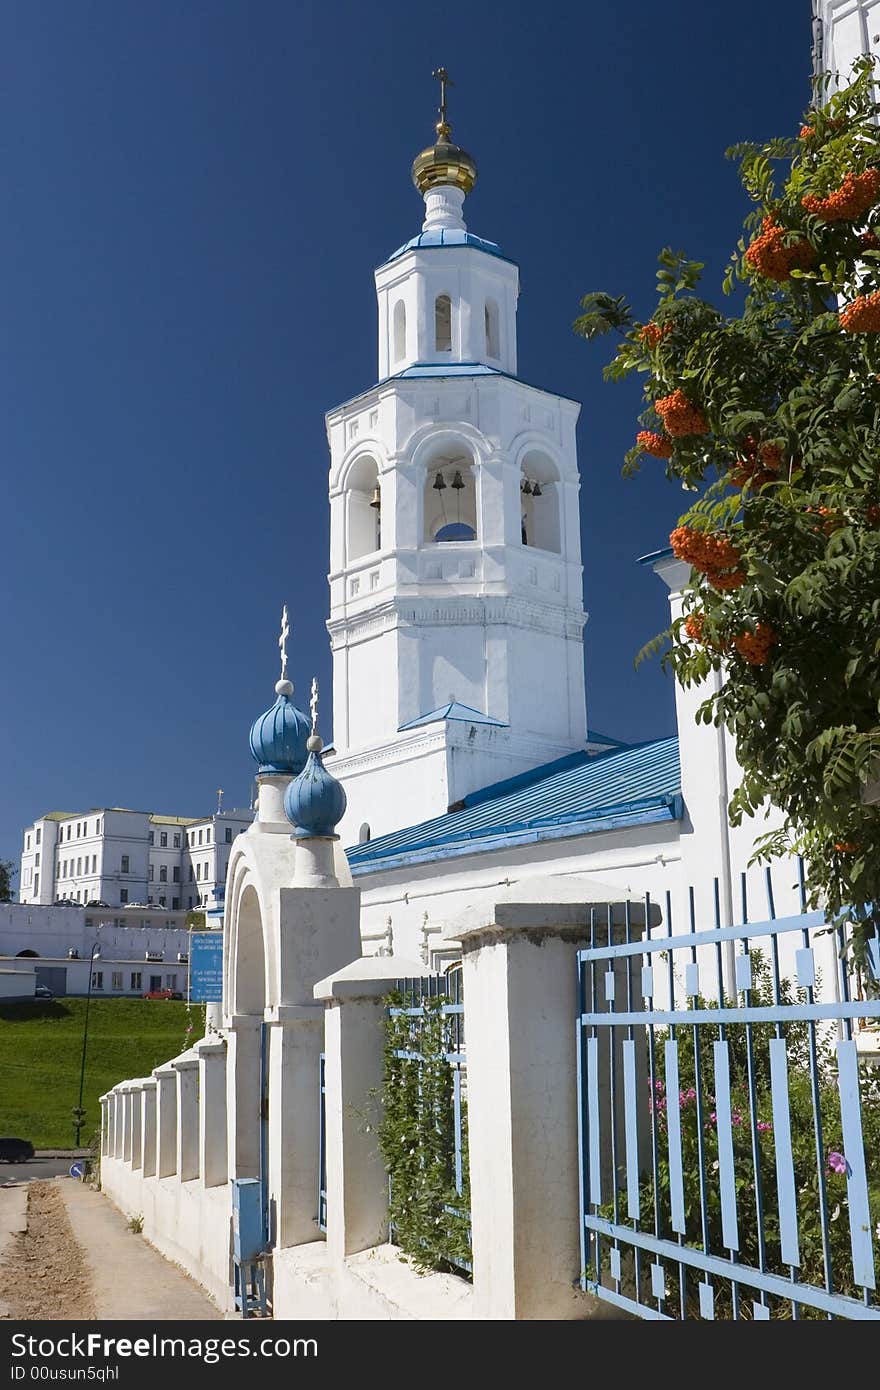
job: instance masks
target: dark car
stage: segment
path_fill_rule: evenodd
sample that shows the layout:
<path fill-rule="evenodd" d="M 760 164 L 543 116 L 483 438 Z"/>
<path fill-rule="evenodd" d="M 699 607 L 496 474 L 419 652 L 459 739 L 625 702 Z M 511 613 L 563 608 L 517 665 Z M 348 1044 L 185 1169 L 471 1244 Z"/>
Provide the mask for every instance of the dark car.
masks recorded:
<path fill-rule="evenodd" d="M 43 984 L 37 984 L 35 988 L 35 998 L 39 999 L 50 1000 L 55 999 L 55 994 L 49 987 Z"/>
<path fill-rule="evenodd" d="M 15 1137 L 2 1137 L 0 1141 L 0 1161 L 11 1163 L 19 1163 L 27 1161 L 34 1157 L 34 1145 L 29 1141 Z"/>

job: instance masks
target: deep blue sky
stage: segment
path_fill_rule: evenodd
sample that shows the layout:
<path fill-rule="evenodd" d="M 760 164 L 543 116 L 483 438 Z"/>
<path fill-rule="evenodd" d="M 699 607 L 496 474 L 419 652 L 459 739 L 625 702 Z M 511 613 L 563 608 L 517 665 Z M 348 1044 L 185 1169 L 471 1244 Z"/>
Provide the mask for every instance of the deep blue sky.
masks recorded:
<path fill-rule="evenodd" d="M 191 815 L 209 812 L 222 785 L 227 805 L 247 805 L 252 774 L 247 727 L 273 697 L 279 608 L 286 599 L 293 615 L 292 672 L 301 699 L 314 672 L 329 695 L 325 410 L 373 383 L 377 369 L 373 267 L 421 225 L 422 205 L 408 178 L 411 159 L 431 136 L 437 64 L 451 69 L 454 136 L 477 157 L 481 177 L 465 208 L 470 229 L 498 242 L 520 265 L 519 352 L 522 377 L 579 399 L 590 726 L 629 741 L 665 735 L 673 729 L 672 689 L 654 661 L 633 672 L 633 655 L 665 622 L 665 587 L 634 560 L 663 544 L 686 499 L 650 466 L 636 482 L 620 479 L 620 459 L 631 441 L 639 388 L 601 382 L 609 343 L 588 347 L 570 333 L 580 295 L 593 288 L 628 294 L 644 317 L 651 310 L 656 252 L 667 242 L 706 262 L 713 294 L 746 206 L 726 146 L 791 130 L 809 99 L 809 0 L 782 0 L 742 13 L 698 0 L 631 0 L 625 5 L 489 0 L 451 7 L 398 0 L 4 0 L 0 5 L 0 394 L 2 659 L 0 663 L 0 857 L 19 858 L 21 826 L 44 811 L 113 804 Z"/>

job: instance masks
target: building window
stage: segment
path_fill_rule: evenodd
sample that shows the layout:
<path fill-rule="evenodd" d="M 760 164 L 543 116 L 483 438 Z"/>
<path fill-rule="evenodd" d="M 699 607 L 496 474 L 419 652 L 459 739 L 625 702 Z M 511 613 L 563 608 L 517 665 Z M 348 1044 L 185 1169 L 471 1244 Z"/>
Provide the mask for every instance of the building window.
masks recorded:
<path fill-rule="evenodd" d="M 42 828 L 38 827 L 35 832 L 35 842 L 38 846 L 41 842 L 41 829 Z"/>
<path fill-rule="evenodd" d="M 167 882 L 167 865 L 161 865 L 159 872 L 159 882 Z"/>
<path fill-rule="evenodd" d="M 81 824 L 76 822 L 76 837 L 80 839 L 81 831 Z"/>
<path fill-rule="evenodd" d="M 406 310 L 403 300 L 398 300 L 394 307 L 393 318 L 394 344 L 394 361 L 399 362 L 406 356 Z"/>
<path fill-rule="evenodd" d="M 78 877 L 82 872 L 82 858 L 78 856 L 76 863 L 76 873 Z"/>
<path fill-rule="evenodd" d="M 167 832 L 160 832 L 160 847 L 167 847 L 168 841 L 168 836 Z"/>
<path fill-rule="evenodd" d="M 154 832 L 150 831 L 148 834 L 148 842 L 150 846 L 154 845 Z"/>
<path fill-rule="evenodd" d="M 193 843 L 194 836 L 193 832 L 188 832 L 187 838 L 187 842 L 190 847 Z"/>
<path fill-rule="evenodd" d="M 172 881 L 176 883 L 180 883 L 180 870 L 179 866 L 174 866 L 172 873 Z"/>
<path fill-rule="evenodd" d="M 100 820 L 96 820 L 95 825 L 95 835 L 100 835 Z"/>
<path fill-rule="evenodd" d="M 71 839 L 72 831 L 72 825 L 70 822 L 67 827 L 67 832 L 66 837 L 68 841 Z"/>
<path fill-rule="evenodd" d="M 166 977 L 166 988 L 173 990 L 177 989 L 177 974 L 168 974 Z"/>
<path fill-rule="evenodd" d="M 232 827 L 226 827 L 225 832 L 225 843 L 230 844 L 232 841 Z"/>
<path fill-rule="evenodd" d="M 358 839 L 358 843 L 366 843 L 370 841 L 371 835 L 370 825 L 367 823 L 363 823 L 360 827 Z"/>
<path fill-rule="evenodd" d="M 39 884 L 40 878 L 39 873 L 34 873 L 34 893 L 35 895 L 39 893 Z"/>
<path fill-rule="evenodd" d="M 173 848 L 181 848 L 181 836 L 179 832 L 173 833 Z"/>
<path fill-rule="evenodd" d="M 159 906 L 164 908 L 166 905 L 166 897 L 163 895 L 159 895 Z"/>
<path fill-rule="evenodd" d="M 29 833 L 26 837 L 26 852 L 29 852 L 31 847 L 31 837 Z"/>
<path fill-rule="evenodd" d="M 211 827 L 207 827 L 205 833 L 206 839 L 206 843 L 209 844 L 211 843 Z"/>
<path fill-rule="evenodd" d="M 135 971 L 130 973 L 130 989 L 140 991 L 142 987 L 142 972 L 138 971 Z"/>
<path fill-rule="evenodd" d="M 61 872 L 62 866 L 61 861 L 56 861 L 56 880 L 61 877 Z M 29 871 L 27 871 L 29 877 Z"/>
<path fill-rule="evenodd" d="M 39 869 L 40 865 L 40 852 L 36 852 L 34 860 L 34 867 Z"/>
<path fill-rule="evenodd" d="M 93 971 L 91 979 L 92 989 L 101 990 L 103 989 L 103 971 Z"/>
<path fill-rule="evenodd" d="M 96 864 L 97 866 L 97 856 L 93 854 L 92 859 L 92 874 L 95 874 L 97 871 Z"/>
<path fill-rule="evenodd" d="M 176 897 L 172 899 L 172 910 L 176 911 L 179 910 L 180 904 L 180 899 Z"/>
<path fill-rule="evenodd" d="M 195 875 L 197 880 L 201 881 L 201 862 L 196 865 Z"/>
<path fill-rule="evenodd" d="M 194 865 L 190 864 L 189 869 L 189 881 L 192 882 L 194 881 L 194 871 L 193 866 Z"/>
<path fill-rule="evenodd" d="M 130 855 L 121 855 L 121 873 L 127 873 L 130 871 Z"/>
<path fill-rule="evenodd" d="M 200 846 L 203 842 L 203 830 L 199 828 L 198 835 L 198 843 Z"/>
<path fill-rule="evenodd" d="M 120 905 L 126 905 L 129 900 L 128 890 L 124 888 L 120 890 Z"/>
<path fill-rule="evenodd" d="M 154 865 L 149 863 L 148 870 L 148 881 L 153 881 L 154 875 Z"/>
<path fill-rule="evenodd" d="M 114 991 L 123 989 L 123 972 L 119 971 L 113 971 L 111 975 L 111 987 Z"/>
<path fill-rule="evenodd" d="M 499 314 L 497 303 L 491 299 L 485 302 L 484 317 L 486 354 L 496 360 L 500 358 Z"/>
<path fill-rule="evenodd" d="M 440 352 L 452 351 L 452 312 L 450 296 L 445 294 L 437 297 L 435 301 L 435 351 Z"/>

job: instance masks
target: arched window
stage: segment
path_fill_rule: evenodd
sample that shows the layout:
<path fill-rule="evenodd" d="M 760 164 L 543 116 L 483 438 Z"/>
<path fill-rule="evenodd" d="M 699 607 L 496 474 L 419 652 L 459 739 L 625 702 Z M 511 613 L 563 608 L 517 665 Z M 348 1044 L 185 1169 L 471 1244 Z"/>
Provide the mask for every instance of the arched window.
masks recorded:
<path fill-rule="evenodd" d="M 484 308 L 485 342 L 486 355 L 496 360 L 500 358 L 499 312 L 497 303 L 493 300 L 487 300 Z"/>
<path fill-rule="evenodd" d="M 394 361 L 398 362 L 404 359 L 406 355 L 406 310 L 403 300 L 398 300 L 394 307 L 393 317 Z"/>
<path fill-rule="evenodd" d="M 450 296 L 445 294 L 437 297 L 435 301 L 435 350 L 439 352 L 451 351 L 452 345 L 452 309 Z"/>
<path fill-rule="evenodd" d="M 559 554 L 562 550 L 561 539 L 559 482 L 556 466 L 544 455 L 536 451 L 526 455 L 522 462 L 520 482 L 521 526 L 522 544 Z"/>
<path fill-rule="evenodd" d="M 427 466 L 424 500 L 425 541 L 432 543 L 475 541 L 477 534 L 476 486 L 470 455 L 464 454 L 453 457 L 434 458 Z"/>
<path fill-rule="evenodd" d="M 371 838 L 370 824 L 364 822 L 360 827 L 359 831 L 358 842 L 362 844 L 369 842 Z"/>
<path fill-rule="evenodd" d="M 381 543 L 380 532 L 380 511 L 381 497 L 378 479 L 378 466 L 373 458 L 366 456 L 357 461 L 349 475 L 346 489 L 347 529 L 346 564 L 378 551 Z"/>

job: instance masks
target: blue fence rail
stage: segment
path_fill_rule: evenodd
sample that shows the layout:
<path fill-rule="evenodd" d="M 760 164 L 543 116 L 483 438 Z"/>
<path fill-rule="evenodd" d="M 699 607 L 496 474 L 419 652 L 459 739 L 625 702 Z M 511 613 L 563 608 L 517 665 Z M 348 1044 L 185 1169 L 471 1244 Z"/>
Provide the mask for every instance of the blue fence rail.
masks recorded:
<path fill-rule="evenodd" d="M 692 890 L 686 931 L 678 932 L 667 895 L 664 929 L 634 928 L 630 909 L 623 928 L 612 929 L 611 913 L 594 912 L 588 947 L 578 952 L 578 1103 L 580 1116 L 582 1288 L 645 1319 L 880 1318 L 874 1251 L 880 1247 L 880 1076 L 859 1054 L 854 1026 L 880 1020 L 880 1000 L 852 999 L 843 928 L 831 929 L 818 911 L 777 919 L 770 873 L 766 872 L 767 918 L 750 923 L 744 877 L 741 923 L 722 928 L 716 881 L 714 926 L 698 931 Z"/>
<path fill-rule="evenodd" d="M 449 1084 L 453 1121 L 451 1142 L 448 1157 L 451 1182 L 451 1200 L 443 1206 L 443 1213 L 466 1227 L 468 1250 L 470 1246 L 470 1220 L 467 1139 L 467 1061 L 464 1026 L 464 1005 L 461 967 L 455 967 L 442 976 L 398 979 L 395 990 L 403 997 L 403 1002 L 388 1009 L 388 1019 L 408 1021 L 406 1046 L 392 1050 L 396 1059 L 421 1067 L 427 1060 L 423 1050 L 423 1032 L 428 1010 L 425 1005 L 432 1000 L 445 999 L 438 1009 L 443 1023 L 442 1057 L 449 1069 Z M 439 1233 L 439 1251 L 443 1261 L 469 1274 L 472 1270 L 472 1261 L 463 1255 L 452 1240 L 444 1247 L 442 1229 Z M 392 1218 L 389 1224 L 389 1238 L 393 1243 L 398 1235 Z M 393 1179 L 389 1174 L 389 1202 L 393 1213 Z M 413 1128 L 416 1144 L 421 1126 L 413 1116 Z M 420 1104 L 422 1087 L 420 1083 L 417 1089 Z"/>
<path fill-rule="evenodd" d="M 327 1189 L 326 1166 L 326 1092 L 325 1069 L 325 1054 L 321 1053 L 319 1059 L 319 1155 L 318 1206 L 317 1223 L 321 1231 L 327 1232 Z"/>

